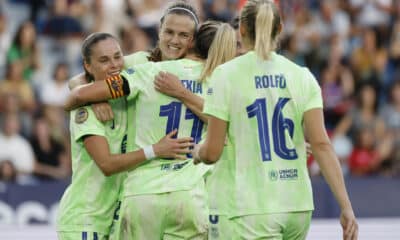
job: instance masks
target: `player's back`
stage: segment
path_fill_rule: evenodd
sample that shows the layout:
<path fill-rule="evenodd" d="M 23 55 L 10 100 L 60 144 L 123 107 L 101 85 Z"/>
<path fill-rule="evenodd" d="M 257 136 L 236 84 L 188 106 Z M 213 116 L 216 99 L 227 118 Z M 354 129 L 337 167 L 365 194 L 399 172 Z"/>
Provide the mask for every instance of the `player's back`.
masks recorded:
<path fill-rule="evenodd" d="M 135 142 L 128 145 L 135 146 L 133 150 L 145 147 L 156 142 L 174 129 L 178 129 L 178 137 L 193 137 L 194 141 L 198 142 L 205 133 L 205 127 L 202 121 L 194 114 L 181 102 L 177 99 L 157 92 L 154 88 L 154 77 L 161 71 L 166 71 L 177 75 L 185 87 L 197 95 L 203 96 L 207 88 L 198 80 L 204 65 L 200 62 L 187 59 L 182 59 L 174 61 L 167 61 L 155 63 L 151 62 L 128 69 L 123 74 L 128 81 L 131 92 L 127 100 L 135 99 L 135 124 L 132 126 L 135 130 L 135 137 L 128 140 Z M 154 159 L 129 172 L 128 177 L 125 183 L 125 191 L 126 195 L 130 195 L 185 190 L 191 189 L 196 182 L 202 177 L 209 167 L 205 166 L 198 167 L 193 165 L 190 154 L 187 161 L 168 159 Z"/>
<path fill-rule="evenodd" d="M 303 112 L 310 107 L 308 94 L 319 94 L 319 88 L 315 80 L 309 72 L 277 54 L 272 53 L 269 61 L 261 61 L 253 51 L 246 54 L 218 67 L 212 77 L 210 90 L 211 98 L 222 100 L 224 106 L 208 105 L 206 100 L 205 112 L 226 112 L 220 117 L 229 122 L 228 136 L 234 147 L 234 164 L 229 164 L 235 177 L 235 188 L 234 195 L 235 209 L 232 214 L 237 216 L 249 214 L 255 214 L 310 210 L 313 208 L 311 187 L 306 166 L 306 156 L 302 122 Z M 213 87 L 219 90 L 214 92 Z"/>

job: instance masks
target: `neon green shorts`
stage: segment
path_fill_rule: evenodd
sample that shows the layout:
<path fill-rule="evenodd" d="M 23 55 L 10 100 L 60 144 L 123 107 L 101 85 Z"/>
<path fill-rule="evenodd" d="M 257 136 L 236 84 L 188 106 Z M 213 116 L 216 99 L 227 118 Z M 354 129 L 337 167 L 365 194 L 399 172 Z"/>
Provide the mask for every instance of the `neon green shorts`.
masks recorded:
<path fill-rule="evenodd" d="M 57 232 L 58 236 L 58 240 L 108 240 L 108 236 L 95 232 Z"/>
<path fill-rule="evenodd" d="M 284 213 L 270 214 L 250 215 L 238 217 L 232 219 L 232 227 L 235 237 L 230 239 L 257 239 L 280 240 L 302 240 L 306 239 L 310 224 L 311 221 L 312 211 L 306 211 L 304 212 L 296 212 Z"/>
<path fill-rule="evenodd" d="M 201 180 L 196 187 L 188 191 L 180 191 L 157 194 L 139 195 L 125 197 L 122 202 L 120 217 L 122 218 L 120 230 L 119 239 L 123 240 L 140 239 L 161 239 L 165 240 L 172 239 L 207 239 L 208 229 L 208 208 L 204 180 Z"/>

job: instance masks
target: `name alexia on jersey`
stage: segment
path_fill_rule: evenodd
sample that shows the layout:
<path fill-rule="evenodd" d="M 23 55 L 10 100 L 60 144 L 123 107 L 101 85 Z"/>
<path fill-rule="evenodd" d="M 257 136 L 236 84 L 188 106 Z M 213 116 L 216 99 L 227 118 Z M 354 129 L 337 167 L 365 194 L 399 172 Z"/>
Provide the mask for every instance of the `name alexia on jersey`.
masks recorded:
<path fill-rule="evenodd" d="M 185 88 L 191 91 L 191 92 L 196 93 L 202 94 L 203 90 L 202 92 L 202 84 L 196 81 L 192 80 L 181 80 L 181 81 Z"/>
<path fill-rule="evenodd" d="M 286 79 L 283 74 L 278 74 L 280 75 L 269 75 L 255 76 L 254 80 L 256 89 L 265 88 L 282 88 L 280 89 L 286 88 Z"/>

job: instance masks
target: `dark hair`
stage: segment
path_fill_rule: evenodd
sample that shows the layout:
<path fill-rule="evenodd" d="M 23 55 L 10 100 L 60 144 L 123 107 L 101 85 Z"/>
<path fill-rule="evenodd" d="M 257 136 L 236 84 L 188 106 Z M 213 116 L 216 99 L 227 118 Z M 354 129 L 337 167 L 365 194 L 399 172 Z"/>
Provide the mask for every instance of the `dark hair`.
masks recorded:
<path fill-rule="evenodd" d="M 195 24 L 195 33 L 197 29 L 199 21 L 198 15 L 196 11 L 193 6 L 183 1 L 178 1 L 173 3 L 165 10 L 165 11 L 163 15 L 160 20 L 160 27 L 163 25 L 165 17 L 168 15 L 172 14 L 190 16 L 188 17 L 192 18 Z M 155 49 L 150 50 L 150 55 L 148 56 L 148 60 L 153 62 L 157 62 L 162 61 L 162 55 L 161 50 L 158 45 L 154 48 Z"/>
<path fill-rule="evenodd" d="M 240 19 L 239 16 L 234 17 L 230 22 L 230 25 L 236 30 L 240 29 L 239 28 L 239 23 Z"/>
<path fill-rule="evenodd" d="M 21 23 L 18 28 L 16 34 L 14 35 L 13 44 L 19 48 L 20 48 L 22 44 L 21 37 L 22 39 L 22 34 L 25 28 L 30 25 L 36 30 L 32 22 L 28 21 L 24 21 L 26 22 Z M 36 49 L 36 44 L 34 39 L 32 42 L 32 45 L 30 50 L 35 51 Z"/>
<path fill-rule="evenodd" d="M 253 45 L 254 45 L 254 49 L 258 56 L 264 58 L 262 59 L 267 59 L 270 51 L 276 47 L 276 43 L 275 41 L 279 33 L 280 28 L 281 24 L 281 19 L 279 11 L 275 4 L 270 0 L 248 0 L 244 6 L 241 12 L 240 19 L 240 23 L 245 27 L 247 35 L 246 36 L 247 40 Z"/>
<path fill-rule="evenodd" d="M 202 73 L 200 77 L 200 81 L 204 81 L 206 77 L 208 77 L 218 65 L 219 65 L 234 58 L 236 53 L 236 34 L 234 29 L 227 23 L 216 21 L 205 21 L 200 27 L 198 31 L 195 36 L 195 44 L 192 52 L 202 59 L 206 59 Z"/>
<path fill-rule="evenodd" d="M 94 45 L 101 41 L 111 38 L 116 40 L 116 38 L 112 35 L 108 33 L 101 32 L 97 32 L 89 35 L 83 42 L 81 49 L 81 53 L 83 61 L 87 63 L 90 63 L 90 58 L 92 55 L 92 49 Z M 94 77 L 84 68 L 86 80 L 90 82 L 94 80 Z"/>

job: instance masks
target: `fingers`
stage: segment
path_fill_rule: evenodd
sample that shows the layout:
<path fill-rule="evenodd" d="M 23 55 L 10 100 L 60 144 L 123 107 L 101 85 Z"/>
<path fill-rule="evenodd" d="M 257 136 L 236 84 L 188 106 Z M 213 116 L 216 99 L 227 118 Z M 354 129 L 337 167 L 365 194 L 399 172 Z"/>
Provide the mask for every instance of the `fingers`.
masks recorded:
<path fill-rule="evenodd" d="M 191 137 L 182 137 L 184 138 L 179 138 L 175 140 L 179 143 L 192 142 L 193 140 L 193 138 Z"/>
<path fill-rule="evenodd" d="M 169 132 L 166 136 L 167 138 L 171 138 L 177 134 L 177 129 L 172 130 L 174 131 Z"/>

